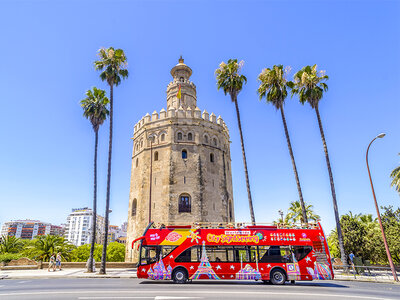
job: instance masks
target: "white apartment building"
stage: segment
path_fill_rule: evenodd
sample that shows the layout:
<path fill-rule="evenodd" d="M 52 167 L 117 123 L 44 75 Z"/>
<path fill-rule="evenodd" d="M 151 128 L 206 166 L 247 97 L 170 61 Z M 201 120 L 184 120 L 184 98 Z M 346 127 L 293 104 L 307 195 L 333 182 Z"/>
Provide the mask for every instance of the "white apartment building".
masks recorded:
<path fill-rule="evenodd" d="M 92 223 L 93 217 L 93 210 L 86 207 L 84 208 L 80 208 L 72 209 L 72 213 L 68 216 L 65 229 L 65 237 L 68 241 L 76 246 L 80 246 L 91 242 Z M 104 233 L 104 219 L 101 215 L 97 215 L 96 230 L 96 243 L 101 243 Z"/>

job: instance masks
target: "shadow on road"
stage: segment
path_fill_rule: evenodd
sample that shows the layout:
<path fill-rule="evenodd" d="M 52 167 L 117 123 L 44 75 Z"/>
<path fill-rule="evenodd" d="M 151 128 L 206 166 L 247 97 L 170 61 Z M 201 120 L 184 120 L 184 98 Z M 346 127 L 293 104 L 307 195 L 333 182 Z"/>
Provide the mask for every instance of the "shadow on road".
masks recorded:
<path fill-rule="evenodd" d="M 185 285 L 238 285 L 255 286 L 253 285 L 260 286 L 273 286 L 270 284 L 266 284 L 261 281 L 254 282 L 244 281 L 219 280 L 199 280 L 197 281 L 193 281 L 187 284 L 180 284 L 180 286 Z M 348 286 L 331 282 L 326 281 L 322 282 L 296 282 L 294 285 L 288 282 L 283 286 L 288 287 L 292 286 L 295 287 L 312 287 L 310 286 L 329 288 L 349 288 Z M 178 285 L 170 281 L 157 281 L 145 280 L 138 283 L 145 285 Z M 279 287 L 278 285 L 273 287 Z"/>

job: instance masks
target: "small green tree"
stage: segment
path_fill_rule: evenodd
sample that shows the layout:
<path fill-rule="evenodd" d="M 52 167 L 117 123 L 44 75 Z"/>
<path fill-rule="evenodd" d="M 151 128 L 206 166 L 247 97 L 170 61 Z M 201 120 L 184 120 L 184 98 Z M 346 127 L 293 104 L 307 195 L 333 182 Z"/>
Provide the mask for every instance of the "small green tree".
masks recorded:
<path fill-rule="evenodd" d="M 285 218 L 285 223 L 291 223 L 289 222 L 297 223 L 295 222 L 305 223 L 305 221 L 303 215 L 303 211 L 301 203 L 298 199 L 297 201 L 295 201 L 291 202 L 288 212 Z M 305 204 L 305 210 L 308 220 L 318 221 L 320 220 L 320 216 L 314 213 L 313 209 L 313 205 L 309 205 Z"/>
<path fill-rule="evenodd" d="M 87 262 L 90 256 L 91 249 L 91 245 L 89 244 L 85 244 L 78 247 L 71 252 L 71 256 L 70 260 L 72 261 L 79 262 Z M 103 246 L 99 244 L 95 244 L 94 247 L 93 257 L 97 262 L 101 261 L 102 252 Z"/>
<path fill-rule="evenodd" d="M 3 235 L 1 239 L 0 246 L 0 253 L 15 253 L 19 252 L 22 248 L 23 247 L 23 243 L 21 239 L 14 236 Z"/>
<path fill-rule="evenodd" d="M 125 259 L 125 245 L 122 244 L 117 242 L 113 242 L 108 245 L 107 254 L 107 260 L 113 262 L 123 262 Z"/>

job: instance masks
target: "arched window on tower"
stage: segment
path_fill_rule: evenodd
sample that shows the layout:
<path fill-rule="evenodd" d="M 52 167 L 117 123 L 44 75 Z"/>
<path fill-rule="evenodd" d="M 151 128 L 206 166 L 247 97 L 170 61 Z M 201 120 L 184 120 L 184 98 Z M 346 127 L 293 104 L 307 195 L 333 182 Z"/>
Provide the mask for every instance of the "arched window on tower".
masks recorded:
<path fill-rule="evenodd" d="M 206 134 L 204 137 L 204 141 L 207 145 L 208 143 L 208 137 Z"/>
<path fill-rule="evenodd" d="M 210 153 L 210 162 L 214 162 L 214 154 L 212 153 Z"/>
<path fill-rule="evenodd" d="M 184 82 L 184 77 L 180 77 L 180 82 Z"/>
<path fill-rule="evenodd" d="M 217 146 L 218 143 L 216 138 L 213 138 L 213 145 L 216 146 Z"/>
<path fill-rule="evenodd" d="M 138 157 L 136 160 L 136 167 L 138 167 Z"/>
<path fill-rule="evenodd" d="M 133 217 L 136 216 L 137 204 L 137 199 L 135 199 L 137 198 L 133 199 L 132 206 L 131 216 Z"/>
<path fill-rule="evenodd" d="M 183 136 L 181 132 L 179 132 L 177 136 L 178 141 L 179 140 L 182 140 Z"/>
<path fill-rule="evenodd" d="M 187 159 L 187 150 L 182 150 L 182 159 Z"/>
<path fill-rule="evenodd" d="M 186 212 L 191 212 L 191 198 L 189 194 L 181 194 L 179 197 L 179 213 Z"/>
<path fill-rule="evenodd" d="M 158 161 L 159 155 L 157 150 L 154 154 L 154 161 Z"/>
<path fill-rule="evenodd" d="M 188 133 L 188 140 L 191 141 L 193 140 L 193 136 L 192 133 Z"/>
<path fill-rule="evenodd" d="M 165 134 L 162 134 L 161 137 L 161 141 L 164 142 L 165 140 Z"/>
<path fill-rule="evenodd" d="M 230 201 L 228 201 L 228 209 L 229 215 L 229 219 L 231 222 L 233 218 L 232 207 L 232 202 Z"/>

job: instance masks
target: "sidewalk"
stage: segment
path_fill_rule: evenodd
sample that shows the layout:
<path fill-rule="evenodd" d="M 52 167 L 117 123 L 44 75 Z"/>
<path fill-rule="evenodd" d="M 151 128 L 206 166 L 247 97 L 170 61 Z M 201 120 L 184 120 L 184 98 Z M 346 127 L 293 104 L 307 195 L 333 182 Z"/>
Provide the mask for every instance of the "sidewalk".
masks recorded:
<path fill-rule="evenodd" d="M 105 275 L 98 275 L 98 273 L 85 273 L 86 269 L 78 268 L 80 269 L 71 269 L 62 269 L 61 271 L 49 272 L 45 269 L 21 270 L 0 270 L 0 279 L 23 279 L 34 278 L 38 279 L 43 278 L 43 279 L 48 278 L 137 278 L 136 269 L 111 269 L 109 268 L 106 270 L 107 274 Z"/>

